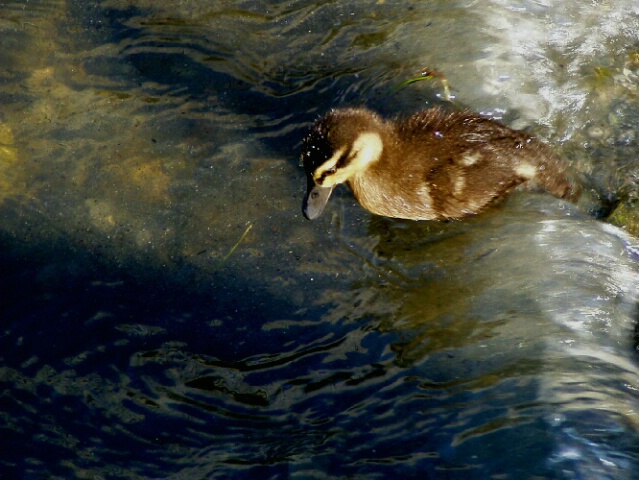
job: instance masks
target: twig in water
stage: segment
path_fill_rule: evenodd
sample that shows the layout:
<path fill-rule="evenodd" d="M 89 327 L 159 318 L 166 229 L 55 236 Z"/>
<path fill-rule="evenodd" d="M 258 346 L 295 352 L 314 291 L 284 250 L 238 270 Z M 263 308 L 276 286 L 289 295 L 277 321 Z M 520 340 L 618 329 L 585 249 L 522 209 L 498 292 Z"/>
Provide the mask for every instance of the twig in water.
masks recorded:
<path fill-rule="evenodd" d="M 228 259 L 234 252 L 247 235 L 251 229 L 253 225 L 251 222 L 239 239 L 235 244 L 229 251 L 222 259 L 219 263 L 216 269 L 217 269 L 221 268 Z"/>

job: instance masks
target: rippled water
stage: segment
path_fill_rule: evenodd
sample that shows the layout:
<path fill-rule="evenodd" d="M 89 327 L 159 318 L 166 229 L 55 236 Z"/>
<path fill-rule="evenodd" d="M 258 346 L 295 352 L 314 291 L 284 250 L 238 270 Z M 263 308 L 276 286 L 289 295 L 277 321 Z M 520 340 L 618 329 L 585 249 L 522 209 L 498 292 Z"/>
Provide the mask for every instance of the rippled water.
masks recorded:
<path fill-rule="evenodd" d="M 636 347 L 639 248 L 635 238 L 589 214 L 615 208 L 611 222 L 636 229 L 639 169 L 636 154 L 639 8 L 629 1 L 353 2 L 156 2 L 43 0 L 0 4 L 0 307 L 0 478 L 599 478 L 636 479 L 639 472 L 639 386 Z M 344 188 L 336 193 L 320 221 L 302 219 L 301 202 L 305 184 L 297 154 L 308 123 L 332 106 L 364 104 L 390 115 L 446 101 L 443 84 L 431 80 L 395 88 L 427 66 L 444 72 L 455 102 L 531 130 L 553 143 L 585 183 L 590 204 L 573 206 L 543 195 L 517 194 L 497 209 L 461 222 L 407 222 L 374 217 L 362 210 Z"/>

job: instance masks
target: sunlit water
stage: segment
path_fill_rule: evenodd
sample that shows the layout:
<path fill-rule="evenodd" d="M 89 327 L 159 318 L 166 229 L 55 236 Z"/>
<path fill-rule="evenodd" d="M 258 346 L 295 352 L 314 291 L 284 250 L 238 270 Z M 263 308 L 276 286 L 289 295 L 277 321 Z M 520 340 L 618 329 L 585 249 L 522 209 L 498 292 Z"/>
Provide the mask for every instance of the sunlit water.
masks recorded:
<path fill-rule="evenodd" d="M 627 218 L 636 219 L 639 9 L 633 2 L 492 1 L 488 2 L 132 2 L 115 0 L 94 3 L 53 1 L 3 3 L 0 7 L 0 279 L 2 315 L 0 342 L 0 478 L 497 478 L 636 479 L 639 475 L 639 382 L 635 335 L 639 284 L 638 243 L 624 231 L 589 215 L 619 200 Z M 449 223 L 396 221 L 372 216 L 361 209 L 345 189 L 338 191 L 320 220 L 308 223 L 300 216 L 304 181 L 297 154 L 308 123 L 334 105 L 365 104 L 386 114 L 407 113 L 448 99 L 438 80 L 396 87 L 425 68 L 445 73 L 454 102 L 533 131 L 557 147 L 584 182 L 592 203 L 575 207 L 543 195 L 517 194 L 498 208 L 467 220 Z"/>

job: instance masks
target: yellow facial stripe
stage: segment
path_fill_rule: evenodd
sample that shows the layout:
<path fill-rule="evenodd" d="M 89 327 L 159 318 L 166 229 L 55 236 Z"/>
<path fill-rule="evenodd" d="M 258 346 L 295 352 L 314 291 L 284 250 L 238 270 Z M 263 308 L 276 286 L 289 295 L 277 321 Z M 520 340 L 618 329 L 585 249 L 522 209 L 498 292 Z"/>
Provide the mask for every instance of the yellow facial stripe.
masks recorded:
<path fill-rule="evenodd" d="M 326 179 L 334 174 L 330 170 L 336 170 L 338 161 L 341 159 L 347 149 L 343 148 L 336 151 L 332 156 L 316 169 L 313 173 L 313 177 L 316 182 L 320 185 L 325 186 L 329 186 L 335 183 L 326 184 Z"/>
<path fill-rule="evenodd" d="M 346 159 L 338 165 L 347 151 L 346 148 L 342 148 L 337 151 L 313 173 L 313 177 L 318 184 L 325 187 L 332 186 L 346 181 L 356 174 L 366 170 L 373 163 L 378 161 L 381 156 L 383 149 L 383 145 L 381 137 L 377 133 L 367 132 L 359 135 L 355 140 Z"/>

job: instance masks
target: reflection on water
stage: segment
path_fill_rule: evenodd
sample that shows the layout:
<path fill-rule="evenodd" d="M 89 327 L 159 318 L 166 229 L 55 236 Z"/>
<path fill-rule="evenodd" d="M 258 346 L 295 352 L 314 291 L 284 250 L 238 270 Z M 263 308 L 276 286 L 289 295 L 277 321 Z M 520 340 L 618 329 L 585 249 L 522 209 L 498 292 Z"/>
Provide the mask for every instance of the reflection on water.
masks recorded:
<path fill-rule="evenodd" d="M 112 0 L 96 3 L 44 1 L 0 5 L 0 100 L 0 266 L 1 309 L 0 475 L 9 478 L 554 478 L 636 478 L 639 431 L 635 330 L 639 279 L 637 242 L 619 229 L 590 218 L 577 207 L 540 195 L 516 195 L 500 208 L 461 222 L 407 222 L 371 217 L 342 189 L 320 222 L 304 222 L 299 209 L 305 183 L 296 154 L 308 123 L 331 106 L 364 103 L 385 113 L 408 112 L 439 101 L 442 86 L 422 81 L 399 91 L 391 89 L 428 65 L 444 71 L 459 103 L 532 129 L 558 145 L 602 203 L 621 204 L 615 215 L 624 226 L 636 221 L 639 167 L 636 161 L 637 7 L 631 2 L 599 2 L 595 6 L 546 2 L 310 2 L 127 2 Z"/>

